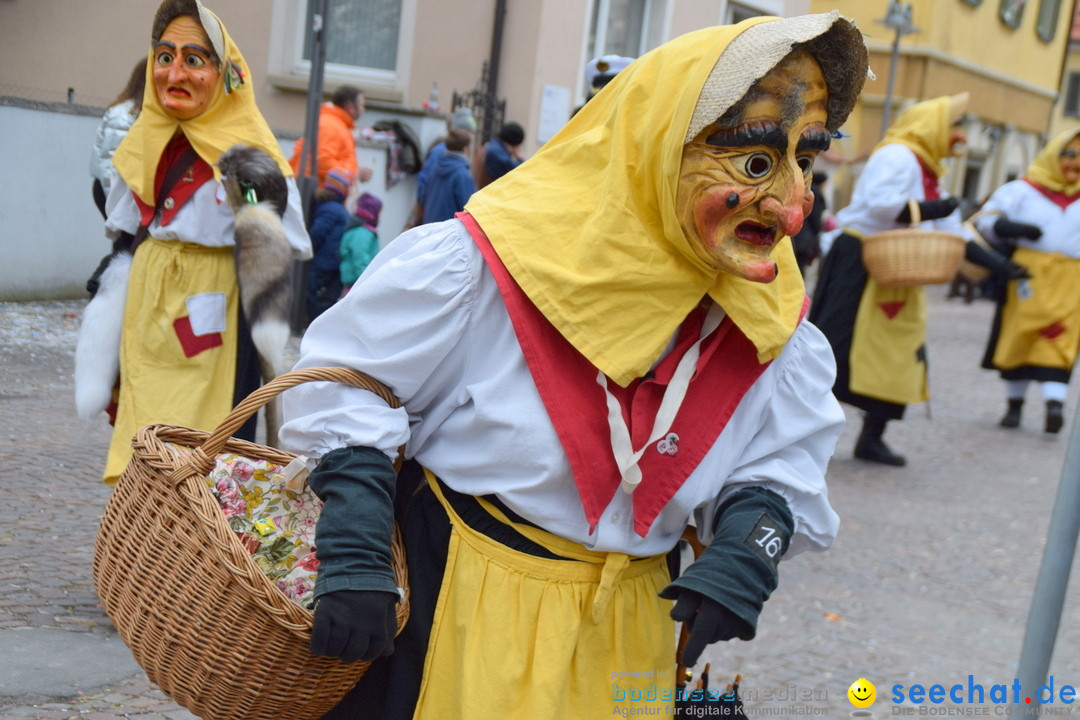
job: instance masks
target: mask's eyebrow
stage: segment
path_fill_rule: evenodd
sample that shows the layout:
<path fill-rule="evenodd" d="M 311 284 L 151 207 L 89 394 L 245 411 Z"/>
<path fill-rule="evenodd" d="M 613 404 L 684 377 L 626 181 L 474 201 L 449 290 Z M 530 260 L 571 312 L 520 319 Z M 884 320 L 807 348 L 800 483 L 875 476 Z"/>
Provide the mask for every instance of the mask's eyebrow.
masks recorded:
<path fill-rule="evenodd" d="M 777 125 L 756 125 L 722 129 L 706 138 L 706 143 L 711 146 L 722 147 L 736 147 L 767 146 L 772 147 L 781 152 L 785 152 L 787 147 L 787 137 Z"/>
<path fill-rule="evenodd" d="M 813 131 L 803 135 L 799 140 L 796 147 L 797 152 L 812 150 L 824 152 L 828 150 L 831 144 L 831 135 L 822 129 L 821 131 Z"/>
<path fill-rule="evenodd" d="M 189 51 L 193 50 L 202 54 L 209 58 L 213 57 L 210 50 L 196 44 L 190 43 L 182 46 L 180 50 Z M 155 45 L 155 49 L 166 48 L 175 53 L 176 51 L 176 45 L 168 41 L 158 41 Z"/>

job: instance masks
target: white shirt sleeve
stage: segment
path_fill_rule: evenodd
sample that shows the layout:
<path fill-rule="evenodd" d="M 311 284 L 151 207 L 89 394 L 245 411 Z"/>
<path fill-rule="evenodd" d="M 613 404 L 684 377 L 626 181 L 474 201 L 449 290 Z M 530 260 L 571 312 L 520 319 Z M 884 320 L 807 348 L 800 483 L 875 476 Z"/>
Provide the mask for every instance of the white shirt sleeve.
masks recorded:
<path fill-rule="evenodd" d="M 837 220 L 841 227 L 848 227 L 864 234 L 870 234 L 899 227 L 896 219 L 911 198 L 921 201 L 924 197 L 922 185 L 922 172 L 916 157 L 905 145 L 891 144 L 883 147 L 872 154 L 857 181 L 851 203 L 837 214 Z"/>
<path fill-rule="evenodd" d="M 176 213 L 168 225 L 163 226 L 155 219 L 148 228 L 150 236 L 162 240 L 179 240 L 211 247 L 231 247 L 234 243 L 234 215 L 226 199 L 224 189 L 220 182 L 210 180 L 197 189 L 194 194 Z M 111 240 L 118 238 L 121 232 L 134 234 L 139 227 L 141 215 L 133 194 L 122 178 L 117 175 L 106 201 L 106 236 Z M 312 248 L 303 219 L 301 202 L 298 189 L 292 177 L 287 177 L 288 203 L 282 220 L 295 259 L 304 260 L 312 258 Z"/>
<path fill-rule="evenodd" d="M 298 368 L 328 366 L 359 369 L 387 385 L 407 408 L 392 410 L 370 392 L 339 385 L 328 388 L 322 383 L 311 383 L 288 390 L 284 395 L 284 423 L 280 437 L 289 448 L 314 459 L 338 448 L 352 446 L 375 447 L 391 455 L 410 438 L 410 416 L 419 421 L 435 401 L 436 388 L 461 387 L 468 353 L 451 353 L 459 344 L 471 317 L 472 268 L 459 243 L 438 233 L 445 223 L 421 226 L 399 237 L 378 254 L 349 294 L 314 321 L 303 338 Z"/>

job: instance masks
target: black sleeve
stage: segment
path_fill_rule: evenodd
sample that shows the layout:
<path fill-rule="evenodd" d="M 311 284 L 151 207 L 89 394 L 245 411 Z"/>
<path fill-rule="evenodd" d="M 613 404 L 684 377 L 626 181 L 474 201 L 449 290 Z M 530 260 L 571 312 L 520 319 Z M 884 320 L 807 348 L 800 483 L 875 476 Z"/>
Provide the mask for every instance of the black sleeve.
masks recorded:
<path fill-rule="evenodd" d="M 392 566 L 391 543 L 394 520 L 393 510 L 396 476 L 391 460 L 382 451 L 367 447 L 349 447 L 332 451 L 324 456 L 309 478 L 309 483 L 324 504 L 316 529 L 315 544 L 319 567 L 315 591 L 316 597 L 339 590 L 379 590 L 396 593 L 397 586 Z"/>
<path fill-rule="evenodd" d="M 934 220 L 943 218 L 949 215 L 959 207 L 959 200 L 953 197 L 929 201 L 922 201 L 918 203 L 921 220 Z M 910 205 L 906 205 L 896 218 L 897 222 L 904 223 L 911 223 Z"/>
<path fill-rule="evenodd" d="M 1041 229 L 1034 225 L 1012 221 L 1004 217 L 1002 217 L 995 221 L 993 228 L 995 234 L 1004 239 L 1021 238 L 1036 240 L 1040 238 L 1042 234 Z"/>

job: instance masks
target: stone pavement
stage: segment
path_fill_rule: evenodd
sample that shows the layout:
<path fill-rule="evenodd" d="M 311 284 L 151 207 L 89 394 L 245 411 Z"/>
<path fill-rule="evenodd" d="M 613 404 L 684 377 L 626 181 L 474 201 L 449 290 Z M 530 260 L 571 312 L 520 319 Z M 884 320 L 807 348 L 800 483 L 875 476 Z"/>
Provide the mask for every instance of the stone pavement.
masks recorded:
<path fill-rule="evenodd" d="M 74 413 L 72 376 L 75 339 L 83 302 L 0 303 L 0 486 L 5 499 L 0 505 L 0 718 L 108 718 L 131 717 L 178 720 L 195 717 L 150 685 L 98 604 L 91 579 L 94 537 L 109 491 L 99 480 L 110 431 L 106 422 L 83 423 Z"/>
<path fill-rule="evenodd" d="M 863 676 L 877 686 L 878 700 L 870 710 L 880 719 L 906 709 L 890 702 L 892 685 L 978 683 L 1009 684 L 1015 678 L 1026 617 L 1078 397 L 1071 389 L 1063 435 L 1043 437 L 1041 400 L 1031 393 L 1021 430 L 1009 432 L 995 426 L 1005 406 L 996 376 L 977 367 L 993 307 L 984 301 L 945 300 L 943 286 L 929 289 L 932 406 L 912 406 L 905 421 L 890 426 L 886 438 L 909 457 L 909 467 L 898 469 L 867 465 L 850 458 L 859 419 L 853 411 L 829 471 L 830 496 L 842 519 L 841 534 L 829 553 L 804 555 L 781 565 L 781 585 L 763 612 L 756 641 L 712 645 L 705 656 L 724 677 L 740 671 L 750 714 L 849 718 L 848 685 Z M 109 436 L 106 422 L 83 423 L 73 412 L 73 351 L 82 302 L 0 304 L 0 539 L 0 719 L 57 718 L 184 720 L 194 717 L 155 688 L 135 664 L 96 601 L 90 571 L 96 526 L 110 491 L 98 481 Z M 1080 685 L 1080 606 L 1069 597 L 1050 670 L 1057 685 Z"/>

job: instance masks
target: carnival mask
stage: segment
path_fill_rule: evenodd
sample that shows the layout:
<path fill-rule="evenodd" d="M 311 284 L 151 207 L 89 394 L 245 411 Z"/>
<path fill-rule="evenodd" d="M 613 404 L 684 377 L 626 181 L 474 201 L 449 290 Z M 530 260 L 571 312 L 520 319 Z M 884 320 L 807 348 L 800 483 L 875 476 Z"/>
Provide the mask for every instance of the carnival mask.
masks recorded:
<path fill-rule="evenodd" d="M 1067 185 L 1073 186 L 1080 181 L 1080 135 L 1069 141 L 1064 147 L 1059 157 L 1060 166 L 1062 175 L 1065 180 Z"/>
<path fill-rule="evenodd" d="M 219 69 L 213 61 L 209 41 L 201 25 L 191 16 L 180 16 L 171 21 L 165 29 L 154 47 L 153 80 L 156 93 L 162 106 L 167 113 L 178 120 L 189 120 L 202 114 L 210 104 L 220 76 Z"/>
<path fill-rule="evenodd" d="M 684 146 L 677 198 L 677 210 L 683 230 L 699 258 L 721 271 L 756 282 L 771 282 L 777 275 L 777 265 L 769 255 L 781 238 L 798 233 L 814 202 L 811 187 L 812 167 L 817 154 L 829 148 L 831 137 L 825 126 L 827 119 L 827 85 L 818 63 L 804 50 L 789 55 L 756 83 L 740 102 Z"/>

